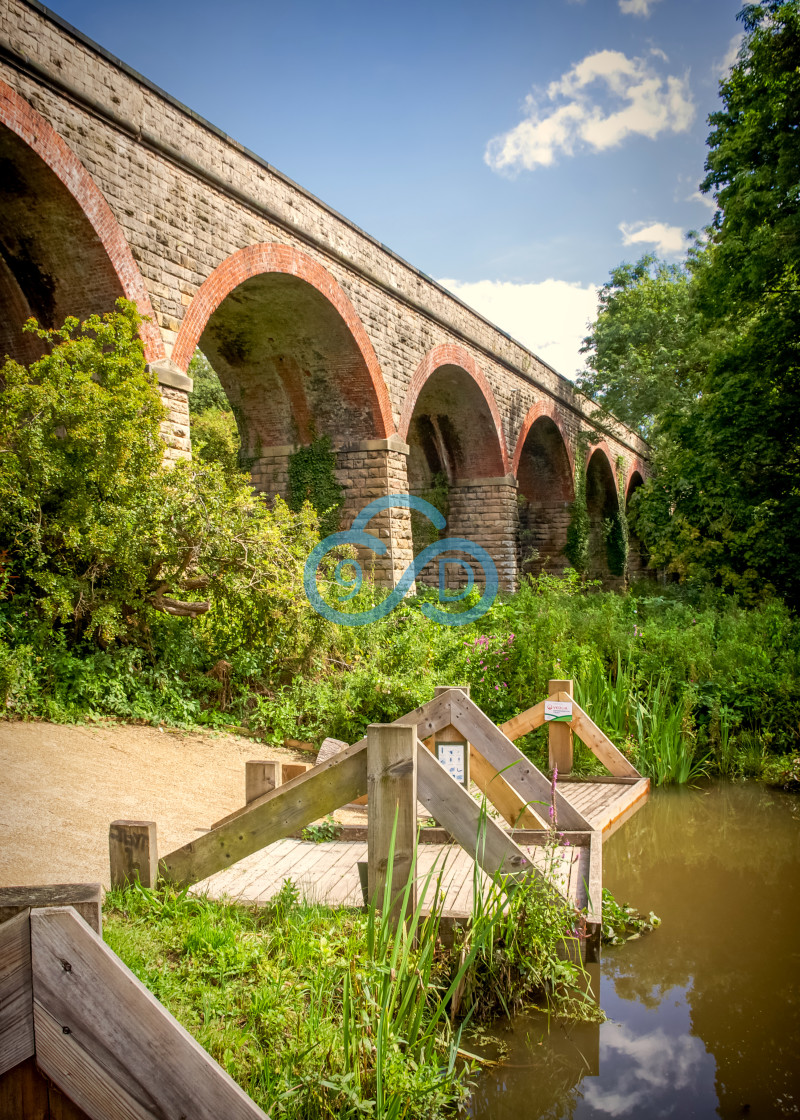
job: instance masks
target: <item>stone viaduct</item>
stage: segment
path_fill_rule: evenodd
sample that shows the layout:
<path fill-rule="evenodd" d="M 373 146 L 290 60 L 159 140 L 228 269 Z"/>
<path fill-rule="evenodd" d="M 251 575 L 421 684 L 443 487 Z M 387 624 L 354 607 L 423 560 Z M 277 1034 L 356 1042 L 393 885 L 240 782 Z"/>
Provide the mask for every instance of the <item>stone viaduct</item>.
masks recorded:
<path fill-rule="evenodd" d="M 331 438 L 345 495 L 344 525 L 370 498 L 393 492 L 425 493 L 436 476 L 445 476 L 449 489 L 448 533 L 476 540 L 492 554 L 505 587 L 515 586 L 525 551 L 539 550 L 527 569 L 561 570 L 577 471 L 585 471 L 592 574 L 611 582 L 606 543 L 610 521 L 647 474 L 647 445 L 621 425 L 598 439 L 592 404 L 541 360 L 329 207 L 32 0 L 0 0 L 0 356 L 33 357 L 20 325 L 32 314 L 47 326 L 111 309 L 117 296 L 127 296 L 149 317 L 142 336 L 169 415 L 164 431 L 169 458 L 190 456 L 187 366 L 198 345 L 218 373 L 233 408 L 255 485 L 270 495 L 285 492 L 290 452 L 320 434 Z M 375 578 L 390 585 L 412 560 L 409 512 L 397 509 L 372 524 L 389 542 L 388 558 L 376 563 Z"/>

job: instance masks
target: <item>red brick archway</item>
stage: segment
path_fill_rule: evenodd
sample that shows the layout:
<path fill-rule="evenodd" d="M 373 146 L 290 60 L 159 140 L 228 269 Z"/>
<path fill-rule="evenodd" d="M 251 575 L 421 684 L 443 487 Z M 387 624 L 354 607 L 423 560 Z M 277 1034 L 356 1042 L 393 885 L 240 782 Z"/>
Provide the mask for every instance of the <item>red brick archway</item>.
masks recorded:
<path fill-rule="evenodd" d="M 539 401 L 530 408 L 524 420 L 518 436 L 515 448 L 512 467 L 515 474 L 518 470 L 520 460 L 527 437 L 535 422 L 542 417 L 548 417 L 558 429 L 562 439 L 565 451 L 569 461 L 571 474 L 574 478 L 574 455 L 564 429 L 559 412 L 558 406 L 552 401 Z"/>
<path fill-rule="evenodd" d="M 647 476 L 646 468 L 642 461 L 638 458 L 633 458 L 628 465 L 627 470 L 624 487 L 624 494 L 626 506 L 632 492 L 632 486 L 635 476 L 639 475 L 639 485 L 643 484 Z"/>
<path fill-rule="evenodd" d="M 586 451 L 584 467 L 588 470 L 590 462 L 595 453 L 600 452 L 606 460 L 612 476 L 615 482 L 615 492 L 617 485 L 617 478 L 616 461 L 606 441 L 603 440 L 589 445 Z"/>
<path fill-rule="evenodd" d="M 0 121 L 39 157 L 53 173 L 79 206 L 98 238 L 118 279 L 123 294 L 137 305 L 141 315 L 150 318 L 142 324 L 141 331 L 146 359 L 152 362 L 164 357 L 164 346 L 145 284 L 122 231 L 105 198 L 87 170 L 64 140 L 42 116 L 6 83 L 0 79 Z"/>
<path fill-rule="evenodd" d="M 482 371 L 468 351 L 455 344 L 442 344 L 430 351 L 417 368 L 413 376 L 407 393 L 398 428 L 398 433 L 403 439 L 407 440 L 414 411 L 423 388 L 435 372 L 445 366 L 456 367 L 466 372 L 478 388 L 488 408 L 496 432 L 498 458 L 504 474 L 510 473 L 510 465 L 504 437 L 501 417 L 491 388 Z"/>
<path fill-rule="evenodd" d="M 390 400 L 374 349 L 358 316 L 348 298 L 333 276 L 320 264 L 305 254 L 289 246 L 273 243 L 260 243 L 242 248 L 224 260 L 203 283 L 191 303 L 181 325 L 171 359 L 182 369 L 186 370 L 196 347 L 212 315 L 231 292 L 247 280 L 267 273 L 279 273 L 305 281 L 319 292 L 335 309 L 348 328 L 364 362 L 374 393 L 373 411 L 376 437 L 385 438 L 394 433 Z"/>

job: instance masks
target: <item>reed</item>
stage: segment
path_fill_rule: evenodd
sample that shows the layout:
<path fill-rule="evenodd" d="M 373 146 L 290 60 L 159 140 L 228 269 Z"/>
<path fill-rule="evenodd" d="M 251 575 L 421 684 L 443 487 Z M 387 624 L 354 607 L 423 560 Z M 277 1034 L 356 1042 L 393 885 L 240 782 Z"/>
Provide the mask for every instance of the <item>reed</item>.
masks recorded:
<path fill-rule="evenodd" d="M 582 676 L 575 681 L 576 694 L 579 702 L 595 722 L 616 742 L 625 744 L 635 766 L 657 785 L 673 782 L 683 784 L 708 774 L 709 760 L 697 751 L 692 715 L 692 701 L 689 692 L 680 697 L 668 671 L 648 680 L 641 680 L 631 663 L 618 656 L 617 673 L 608 675 L 599 660 L 590 662 Z"/>
<path fill-rule="evenodd" d="M 268 905 L 257 909 L 165 889 L 149 890 L 137 886 L 107 894 L 104 934 L 114 950 L 260 1105 L 273 1115 L 295 1120 L 350 1120 L 367 1115 L 382 1120 L 410 1117 L 431 1120 L 453 1114 L 469 1097 L 469 1082 L 480 1061 L 462 1047 L 463 1032 L 470 1023 L 543 997 L 550 1009 L 581 1018 L 597 1017 L 596 1005 L 585 995 L 581 966 L 568 959 L 576 938 L 576 914 L 558 905 L 552 893 L 531 879 L 517 885 L 498 874 L 484 894 L 476 864 L 473 915 L 453 947 L 445 949 L 440 938 L 443 862 L 417 883 L 419 898 L 435 902 L 425 915 L 422 901 L 412 904 L 416 859 L 395 910 L 390 911 L 391 887 L 364 912 L 304 904 L 290 880 Z"/>

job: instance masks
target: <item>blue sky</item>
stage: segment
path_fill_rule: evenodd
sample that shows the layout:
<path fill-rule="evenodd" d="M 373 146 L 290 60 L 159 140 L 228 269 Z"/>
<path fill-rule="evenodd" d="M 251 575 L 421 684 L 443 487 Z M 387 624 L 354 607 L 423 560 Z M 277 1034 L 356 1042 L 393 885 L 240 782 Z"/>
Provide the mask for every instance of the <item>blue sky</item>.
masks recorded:
<path fill-rule="evenodd" d="M 403 4 L 358 0 L 225 0 L 139 0 L 134 7 L 90 0 L 54 0 L 58 14 L 338 210 L 420 269 L 442 282 L 570 377 L 582 364 L 577 347 L 596 306 L 596 290 L 614 266 L 650 250 L 675 260 L 685 252 L 685 233 L 708 223 L 713 209 L 696 195 L 703 171 L 708 113 L 719 107 L 718 82 L 738 43 L 741 0 L 500 0 L 491 5 L 470 0 L 404 0 Z"/>

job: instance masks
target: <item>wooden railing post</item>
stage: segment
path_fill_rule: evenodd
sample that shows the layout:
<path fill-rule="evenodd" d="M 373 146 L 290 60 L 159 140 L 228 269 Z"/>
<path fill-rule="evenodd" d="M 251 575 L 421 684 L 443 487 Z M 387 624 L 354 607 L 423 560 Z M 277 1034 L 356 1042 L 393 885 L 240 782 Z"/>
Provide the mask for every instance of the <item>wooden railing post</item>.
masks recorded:
<path fill-rule="evenodd" d="M 551 722 L 548 725 L 549 765 L 551 771 L 557 767 L 559 774 L 569 774 L 573 766 L 573 735 L 571 723 Z M 548 692 L 551 697 L 560 692 L 569 694 L 570 699 L 573 695 L 573 680 L 549 680 L 548 685 Z"/>
<path fill-rule="evenodd" d="M 391 875 L 390 908 L 399 910 L 399 899 L 412 872 L 417 828 L 417 782 L 416 725 L 374 724 L 367 728 L 367 786 L 370 808 L 368 822 L 368 898 L 382 909 L 387 881 Z M 409 900 L 409 910 L 413 911 L 416 894 L 413 888 Z M 390 867 L 389 856 L 394 833 L 393 859 Z"/>
<path fill-rule="evenodd" d="M 158 877 L 157 836 L 155 822 L 118 820 L 111 823 L 109 832 L 110 878 L 112 888 L 121 888 L 138 880 L 144 887 L 155 887 Z"/>
<path fill-rule="evenodd" d="M 247 804 L 281 785 L 283 780 L 281 770 L 281 763 L 276 761 L 248 760 L 246 764 L 245 785 L 245 800 Z"/>

